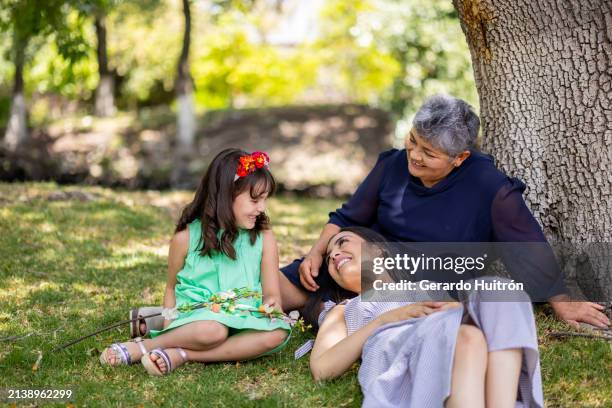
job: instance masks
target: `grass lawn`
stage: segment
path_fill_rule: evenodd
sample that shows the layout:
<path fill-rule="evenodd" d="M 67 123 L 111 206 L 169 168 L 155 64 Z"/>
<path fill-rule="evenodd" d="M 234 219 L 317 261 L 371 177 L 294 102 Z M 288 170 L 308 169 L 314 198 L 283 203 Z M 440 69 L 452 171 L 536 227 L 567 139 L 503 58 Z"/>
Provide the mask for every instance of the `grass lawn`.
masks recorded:
<path fill-rule="evenodd" d="M 315 384 L 310 377 L 307 357 L 294 362 L 293 351 L 313 333 L 296 333 L 282 353 L 256 361 L 205 366 L 190 364 L 163 378 L 152 378 L 138 365 L 116 369 L 100 366 L 97 355 L 108 343 L 128 338 L 128 327 L 104 333 L 61 352 L 50 353 L 54 346 L 126 317 L 130 307 L 146 304 L 161 304 L 164 285 L 166 255 L 177 214 L 191 196 L 185 192 L 123 192 L 91 187 L 59 187 L 53 184 L 0 184 L 0 387 L 41 388 L 73 387 L 76 395 L 75 406 L 207 406 L 214 407 L 273 406 L 328 407 L 359 406 L 362 399 L 354 369 L 337 380 Z M 545 397 L 549 407 L 612 407 L 612 344 L 603 340 L 575 338 L 561 340 L 553 339 L 545 333 L 563 327 L 539 309 L 537 314 Z M 307 250 L 327 218 L 327 213 L 338 205 L 338 201 L 277 198 L 270 201 L 269 211 L 280 246 L 281 262 L 287 262 Z M 77 191 L 88 193 L 91 200 L 80 201 L 78 196 L 62 197 L 55 193 Z M 37 369 L 32 369 L 40 351 L 43 357 Z"/>

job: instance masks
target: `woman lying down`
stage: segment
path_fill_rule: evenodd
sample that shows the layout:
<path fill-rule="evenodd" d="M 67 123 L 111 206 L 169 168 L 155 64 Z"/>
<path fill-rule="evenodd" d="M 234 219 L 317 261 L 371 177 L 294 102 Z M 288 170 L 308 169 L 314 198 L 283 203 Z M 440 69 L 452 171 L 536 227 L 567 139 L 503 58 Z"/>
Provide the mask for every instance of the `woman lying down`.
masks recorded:
<path fill-rule="evenodd" d="M 328 245 L 326 259 L 330 275 L 337 285 L 310 299 L 305 309 L 305 315 L 320 323 L 310 360 L 311 372 L 316 381 L 342 376 L 360 357 L 361 361 L 358 377 L 364 396 L 364 407 L 513 407 L 543 407 L 538 347 L 532 306 L 526 293 L 523 301 L 508 302 L 486 301 L 491 292 L 475 290 L 462 294 L 466 302 L 361 302 L 361 244 L 365 241 L 380 242 L 385 240 L 372 230 L 349 226 L 333 236 Z M 360 294 L 347 300 L 349 292 Z M 334 299 L 324 302 L 320 299 Z"/>

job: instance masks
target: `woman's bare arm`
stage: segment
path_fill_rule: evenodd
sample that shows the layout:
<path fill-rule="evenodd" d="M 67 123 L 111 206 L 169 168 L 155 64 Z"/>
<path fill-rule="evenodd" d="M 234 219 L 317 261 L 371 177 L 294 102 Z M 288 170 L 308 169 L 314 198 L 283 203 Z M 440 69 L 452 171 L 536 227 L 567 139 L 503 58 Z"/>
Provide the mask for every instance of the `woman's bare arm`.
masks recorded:
<path fill-rule="evenodd" d="M 363 346 L 372 332 L 382 325 L 381 320 L 375 319 L 349 336 L 347 334 L 347 329 L 344 316 L 344 306 L 340 305 L 333 308 L 327 315 L 317 335 L 313 349 L 310 358 L 310 366 L 313 377 L 316 381 L 338 377 L 348 370 L 354 362 L 360 358 Z"/>
<path fill-rule="evenodd" d="M 365 342 L 376 329 L 386 324 L 409 319 L 423 317 L 436 312 L 459 306 L 458 302 L 438 302 L 429 301 L 413 303 L 396 308 L 380 315 L 350 335 L 348 335 L 344 314 L 344 305 L 335 306 L 327 315 L 317 335 L 310 359 L 310 366 L 313 377 L 316 381 L 338 377 L 349 369 L 352 364 L 360 358 Z"/>

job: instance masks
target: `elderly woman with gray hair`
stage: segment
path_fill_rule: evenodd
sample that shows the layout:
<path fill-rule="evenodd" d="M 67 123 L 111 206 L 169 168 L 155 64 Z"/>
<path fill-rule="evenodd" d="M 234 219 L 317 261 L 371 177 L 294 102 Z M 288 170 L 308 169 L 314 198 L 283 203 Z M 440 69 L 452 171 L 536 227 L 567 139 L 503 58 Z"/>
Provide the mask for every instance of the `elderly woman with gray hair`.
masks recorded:
<path fill-rule="evenodd" d="M 373 169 L 346 203 L 332 213 L 319 238 L 305 258 L 297 260 L 282 269 L 281 288 L 284 310 L 302 307 L 313 293 L 329 284 L 329 276 L 323 260 L 326 247 L 331 237 L 344 227 L 355 226 L 370 227 L 390 241 L 407 242 L 546 242 L 542 230 L 525 204 L 522 196 L 525 186 L 520 180 L 506 176 L 496 168 L 492 157 L 476 150 L 475 145 L 481 121 L 467 103 L 454 97 L 440 95 L 429 98 L 414 117 L 413 126 L 405 138 L 405 150 L 394 149 L 381 153 Z M 557 316 L 575 326 L 581 321 L 602 327 L 611 324 L 599 304 L 588 302 L 567 302 L 566 287 L 554 261 L 553 268 L 540 268 L 538 272 L 514 277 L 539 291 L 539 300 L 549 300 Z"/>

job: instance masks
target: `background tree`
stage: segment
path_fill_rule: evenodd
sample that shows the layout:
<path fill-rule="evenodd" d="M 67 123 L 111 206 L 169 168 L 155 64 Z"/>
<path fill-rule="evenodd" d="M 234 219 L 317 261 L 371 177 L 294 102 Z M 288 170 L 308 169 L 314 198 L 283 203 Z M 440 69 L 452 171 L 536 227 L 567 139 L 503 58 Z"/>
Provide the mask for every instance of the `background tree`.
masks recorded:
<path fill-rule="evenodd" d="M 612 135 L 612 5 L 608 0 L 563 1 L 558 0 L 453 0 L 470 48 L 479 95 L 483 130 L 483 148 L 494 155 L 504 170 L 523 179 L 528 186 L 527 200 L 552 242 L 569 242 L 576 249 L 582 264 L 578 278 L 581 288 L 591 299 L 612 300 L 612 268 L 609 250 L 597 259 L 596 252 L 606 249 L 588 244 L 612 242 L 612 199 L 611 195 Z"/>
<path fill-rule="evenodd" d="M 115 100 L 115 84 L 113 72 L 109 68 L 109 60 L 107 46 L 107 16 L 109 12 L 120 0 L 92 0 L 91 7 L 94 17 L 94 24 L 96 36 L 96 51 L 99 80 L 95 93 L 95 98 L 94 111 L 97 116 L 110 116 L 114 115 L 116 111 Z"/>
<path fill-rule="evenodd" d="M 11 102 L 11 110 L 5 135 L 4 143 L 12 151 L 28 141 L 29 137 L 27 121 L 27 112 L 24 88 L 24 70 L 29 59 L 41 45 L 47 36 L 53 36 L 59 53 L 68 60 L 72 62 L 77 61 L 86 55 L 86 51 L 82 45 L 84 41 L 82 33 L 82 20 L 69 17 L 75 16 L 73 7 L 78 3 L 56 0 L 42 1 L 30 0 L 4 0 L 2 4 L 2 11 L 0 15 L 0 29 L 11 34 L 12 39 L 10 51 L 10 55 L 14 65 L 14 75 Z"/>
<path fill-rule="evenodd" d="M 178 62 L 175 89 L 178 107 L 177 118 L 177 145 L 178 149 L 184 152 L 188 152 L 193 146 L 195 130 L 195 119 L 193 99 L 193 79 L 191 75 L 189 64 L 189 52 L 191 41 L 191 0 L 182 0 L 182 8 L 184 20 L 182 47 Z"/>

